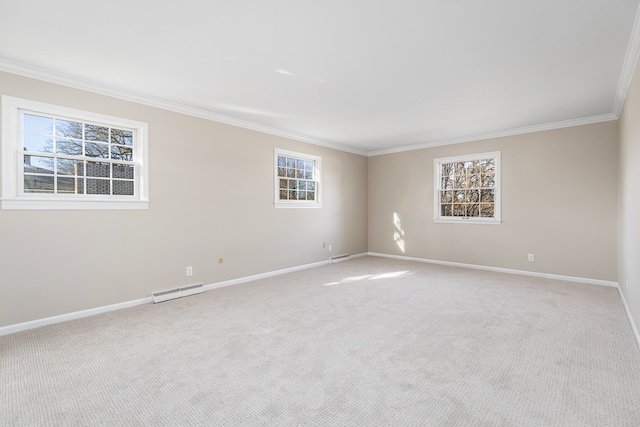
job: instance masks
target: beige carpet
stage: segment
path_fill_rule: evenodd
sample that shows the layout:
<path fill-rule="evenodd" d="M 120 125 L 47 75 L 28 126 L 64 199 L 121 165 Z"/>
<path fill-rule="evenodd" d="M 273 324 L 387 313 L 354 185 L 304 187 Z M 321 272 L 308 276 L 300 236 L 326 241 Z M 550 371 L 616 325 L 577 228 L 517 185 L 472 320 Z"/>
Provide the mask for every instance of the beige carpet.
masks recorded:
<path fill-rule="evenodd" d="M 6 336 L 0 338 L 0 426 L 140 426 L 150 425 L 253 426 L 303 425 L 314 426 L 640 426 L 640 356 L 616 289 L 387 259 L 367 257 L 215 290 L 201 295 L 155 305 L 146 305 Z"/>

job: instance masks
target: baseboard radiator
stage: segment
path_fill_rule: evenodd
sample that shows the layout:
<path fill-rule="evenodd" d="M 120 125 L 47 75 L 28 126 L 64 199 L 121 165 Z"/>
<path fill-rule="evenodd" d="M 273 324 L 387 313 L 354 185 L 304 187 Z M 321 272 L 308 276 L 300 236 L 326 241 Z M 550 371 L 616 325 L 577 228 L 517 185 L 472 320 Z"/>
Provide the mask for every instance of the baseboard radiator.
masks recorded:
<path fill-rule="evenodd" d="M 180 288 L 171 289 L 152 293 L 152 298 L 154 303 L 158 303 L 187 296 L 198 294 L 204 292 L 204 288 L 202 283 L 196 284 Z"/>
<path fill-rule="evenodd" d="M 332 264 L 336 263 L 350 260 L 351 258 L 349 254 L 344 254 L 336 256 L 330 258 L 329 260 L 330 264 Z"/>

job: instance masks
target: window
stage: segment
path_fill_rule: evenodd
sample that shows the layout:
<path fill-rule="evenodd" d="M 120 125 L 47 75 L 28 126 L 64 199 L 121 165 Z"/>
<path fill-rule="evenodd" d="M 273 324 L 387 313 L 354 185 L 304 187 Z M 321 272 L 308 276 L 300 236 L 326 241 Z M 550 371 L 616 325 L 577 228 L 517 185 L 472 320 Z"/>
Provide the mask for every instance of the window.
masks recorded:
<path fill-rule="evenodd" d="M 320 157 L 288 151 L 277 149 L 275 151 L 275 207 L 298 207 L 317 208 L 321 207 L 321 190 L 320 181 L 321 161 Z"/>
<path fill-rule="evenodd" d="M 147 124 L 17 98 L 2 96 L 2 122 L 3 126 L 2 145 L 2 209 L 148 209 L 148 183 L 146 137 Z"/>
<path fill-rule="evenodd" d="M 435 180 L 434 221 L 439 222 L 500 223 L 500 152 L 493 152 L 464 156 L 434 159 Z"/>

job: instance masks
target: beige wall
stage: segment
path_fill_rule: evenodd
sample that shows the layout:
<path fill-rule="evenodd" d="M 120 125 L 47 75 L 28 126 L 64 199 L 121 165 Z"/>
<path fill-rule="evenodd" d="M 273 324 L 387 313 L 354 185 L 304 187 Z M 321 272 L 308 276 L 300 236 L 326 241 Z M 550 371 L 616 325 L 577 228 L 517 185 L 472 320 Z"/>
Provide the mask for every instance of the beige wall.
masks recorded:
<path fill-rule="evenodd" d="M 618 281 L 628 305 L 637 329 L 640 329 L 640 68 L 636 66 L 635 73 L 628 91 L 619 123 L 620 131 L 620 162 L 618 219 L 619 223 L 618 232 Z"/>
<path fill-rule="evenodd" d="M 326 260 L 334 254 L 367 252 L 367 157 L 360 156 L 171 112 L 5 73 L 0 73 L 0 94 L 13 96 L 147 122 L 149 126 L 150 209 L 139 211 L 0 211 L 0 327 L 61 314 L 148 297 L 150 292 L 198 282 L 209 284 Z M 323 209 L 274 209 L 273 204 L 273 155 L 275 147 L 321 156 L 323 169 Z M 186 265 L 193 265 L 194 275 L 188 279 L 185 275 Z M 332 255 L 321 246 L 323 241 L 334 246 Z M 224 264 L 216 263 L 223 256 Z"/>
<path fill-rule="evenodd" d="M 371 157 L 369 161 L 369 251 L 435 260 L 495 267 L 610 281 L 616 281 L 617 137 L 616 121 L 595 124 Z M 433 223 L 433 158 L 486 152 L 501 151 L 502 173 L 502 225 Z M 404 253 L 395 241 L 394 213 L 398 215 L 404 234 Z M 527 262 L 527 253 L 535 253 L 535 263 Z"/>

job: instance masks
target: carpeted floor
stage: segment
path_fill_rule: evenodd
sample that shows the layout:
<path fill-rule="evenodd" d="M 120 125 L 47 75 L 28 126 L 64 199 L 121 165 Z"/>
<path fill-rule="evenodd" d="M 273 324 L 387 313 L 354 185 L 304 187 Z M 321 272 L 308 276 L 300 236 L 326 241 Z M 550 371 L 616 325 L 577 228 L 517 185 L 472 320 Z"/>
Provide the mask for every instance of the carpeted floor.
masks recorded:
<path fill-rule="evenodd" d="M 204 294 L 155 305 L 146 305 L 0 337 L 0 426 L 144 426 L 149 425 L 218 426 L 518 426 L 640 426 L 640 355 L 616 289 L 603 287 L 380 258 L 366 257 L 210 291 Z"/>

